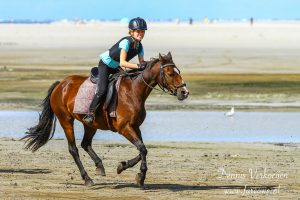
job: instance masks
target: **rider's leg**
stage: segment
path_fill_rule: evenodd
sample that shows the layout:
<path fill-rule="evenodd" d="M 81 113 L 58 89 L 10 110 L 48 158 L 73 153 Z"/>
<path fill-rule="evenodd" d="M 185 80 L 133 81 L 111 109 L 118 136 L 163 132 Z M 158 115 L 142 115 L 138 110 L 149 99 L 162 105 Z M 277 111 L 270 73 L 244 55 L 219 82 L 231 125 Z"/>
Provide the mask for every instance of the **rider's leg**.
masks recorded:
<path fill-rule="evenodd" d="M 108 81 L 109 70 L 107 66 L 102 62 L 100 60 L 98 67 L 98 76 L 99 80 L 98 80 L 96 92 L 93 99 L 89 109 L 89 114 L 86 115 L 83 120 L 86 123 L 90 125 L 92 124 L 95 118 L 95 113 L 98 106 L 102 101 L 106 92 Z"/>

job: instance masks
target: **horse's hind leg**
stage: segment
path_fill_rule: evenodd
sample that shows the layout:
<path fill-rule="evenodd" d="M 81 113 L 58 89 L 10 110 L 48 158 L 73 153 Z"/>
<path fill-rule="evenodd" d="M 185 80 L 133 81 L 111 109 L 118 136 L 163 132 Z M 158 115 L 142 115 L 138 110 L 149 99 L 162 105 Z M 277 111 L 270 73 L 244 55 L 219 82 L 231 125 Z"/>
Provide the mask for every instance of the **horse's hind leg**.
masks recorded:
<path fill-rule="evenodd" d="M 78 149 L 76 146 L 74 134 L 74 129 L 73 124 L 74 120 L 75 119 L 70 116 L 65 117 L 61 118 L 58 115 L 59 120 L 61 125 L 64 130 L 66 137 L 68 141 L 69 151 L 73 158 L 80 171 L 81 176 L 84 181 L 85 181 L 85 185 L 89 186 L 94 185 L 93 181 L 92 180 L 88 175 L 83 166 L 78 153 Z"/>
<path fill-rule="evenodd" d="M 92 147 L 92 140 L 97 130 L 85 125 L 84 126 L 84 137 L 81 144 L 82 148 L 88 153 L 94 162 L 96 166 L 96 171 L 101 174 L 99 175 L 105 176 L 105 169 L 102 163 L 102 161 L 99 157 L 95 152 Z"/>

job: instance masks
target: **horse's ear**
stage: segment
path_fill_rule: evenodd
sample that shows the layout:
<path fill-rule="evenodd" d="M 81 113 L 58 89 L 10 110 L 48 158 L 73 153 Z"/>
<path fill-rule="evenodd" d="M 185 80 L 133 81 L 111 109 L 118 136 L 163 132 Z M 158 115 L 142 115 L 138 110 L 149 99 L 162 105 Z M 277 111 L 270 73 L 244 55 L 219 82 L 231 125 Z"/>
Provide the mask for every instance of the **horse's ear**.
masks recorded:
<path fill-rule="evenodd" d="M 162 63 L 164 59 L 163 58 L 161 54 L 159 52 L 159 59 Z"/>
<path fill-rule="evenodd" d="M 167 58 L 170 60 L 172 60 L 172 56 L 170 50 L 167 55 Z"/>

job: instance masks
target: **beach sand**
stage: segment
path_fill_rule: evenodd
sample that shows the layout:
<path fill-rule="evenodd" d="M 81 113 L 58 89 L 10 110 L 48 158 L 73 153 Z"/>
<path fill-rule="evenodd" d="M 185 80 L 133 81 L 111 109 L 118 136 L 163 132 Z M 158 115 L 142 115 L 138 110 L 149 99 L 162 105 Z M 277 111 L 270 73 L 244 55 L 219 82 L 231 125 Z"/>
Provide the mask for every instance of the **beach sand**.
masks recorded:
<path fill-rule="evenodd" d="M 66 140 L 52 140 L 36 152 L 32 153 L 23 149 L 25 143 L 11 138 L 0 138 L 0 193 L 1 199 L 173 199 L 271 199 L 296 199 L 300 197 L 300 178 L 299 167 L 300 157 L 299 152 L 300 144 L 237 143 L 197 143 L 175 142 L 144 142 L 148 148 L 148 171 L 145 183 L 145 189 L 138 188 L 135 183 L 135 176 L 139 169 L 139 165 L 125 171 L 119 175 L 115 172 L 119 162 L 133 158 L 137 155 L 137 150 L 128 142 L 119 142 L 94 140 L 93 145 L 94 149 L 100 156 L 106 169 L 106 177 L 96 175 L 94 163 L 83 149 L 79 147 L 79 152 L 84 166 L 96 185 L 89 187 L 85 186 L 73 159 L 69 153 Z M 80 141 L 77 141 L 77 146 L 80 146 Z"/>
<path fill-rule="evenodd" d="M 69 153 L 66 140 L 52 140 L 35 153 L 23 150 L 24 143 L 12 138 L 0 138 L 0 199 L 173 199 L 286 199 L 296 199 L 300 197 L 299 144 L 233 143 L 144 142 L 148 148 L 148 172 L 143 191 L 135 185 L 135 176 L 139 169 L 139 165 L 118 175 L 116 171 L 119 162 L 133 158 L 137 155 L 137 150 L 127 142 L 105 141 L 94 140 L 94 148 L 103 160 L 107 177 L 96 176 L 93 162 L 80 146 L 80 141 L 77 142 L 82 161 L 87 171 L 96 184 L 91 187 L 85 187 L 80 177 L 79 171 Z M 234 106 L 256 108 L 260 106 L 288 108 L 300 110 L 299 91 L 293 84 L 299 84 L 300 62 L 300 23 L 290 22 L 288 23 L 255 23 L 252 27 L 247 23 L 194 24 L 194 25 L 167 23 L 149 23 L 149 29 L 143 42 L 145 49 L 145 58 L 157 57 L 159 52 L 163 53 L 172 52 L 174 61 L 188 79 L 187 83 L 194 81 L 190 96 L 187 101 L 177 105 L 176 110 L 193 104 L 192 110 L 223 108 Z M 127 35 L 127 24 L 103 22 L 87 24 L 58 23 L 50 24 L 0 24 L 0 109 L 36 109 L 39 102 L 45 95 L 48 87 L 53 81 L 72 74 L 89 72 L 90 68 L 97 65 L 101 53 L 109 48 L 120 38 Z M 170 97 L 164 99 L 160 94 L 149 98 L 148 105 L 166 105 L 165 110 L 170 103 Z M 230 83 L 238 84 L 238 90 L 232 96 Z M 207 86 L 204 94 L 200 93 L 204 82 Z M 252 88 L 252 83 L 258 84 L 259 92 Z M 250 93 L 243 94 L 245 87 L 252 89 Z M 286 88 L 282 87 L 277 91 L 278 84 L 287 84 Z M 269 88 L 259 83 L 269 84 L 272 92 L 268 94 Z M 220 85 L 210 88 L 212 86 L 219 81 Z M 266 83 L 264 74 L 269 74 Z M 251 177 L 251 173 L 257 172 L 255 177 Z"/>
<path fill-rule="evenodd" d="M 300 58 L 299 54 L 300 46 L 300 23 L 292 22 L 288 23 L 257 23 L 251 26 L 247 23 L 230 23 L 196 24 L 192 25 L 168 23 L 149 23 L 149 28 L 142 43 L 145 49 L 145 58 L 157 57 L 159 52 L 163 53 L 172 52 L 175 63 L 186 73 L 190 72 L 195 73 L 284 73 L 300 73 Z M 62 69 L 69 67 L 87 69 L 98 64 L 99 54 L 105 51 L 121 38 L 127 35 L 127 24 L 104 22 L 100 23 L 80 24 L 65 23 L 43 24 L 0 24 L 0 66 L 15 67 L 25 67 L 38 68 L 45 67 L 51 69 Z"/>
<path fill-rule="evenodd" d="M 157 57 L 159 52 L 163 53 L 172 52 L 174 61 L 180 69 L 191 94 L 187 101 L 179 102 L 155 91 L 146 102 L 147 108 L 156 109 L 181 109 L 226 110 L 234 105 L 241 110 L 248 110 L 287 111 L 300 109 L 299 90 L 297 86 L 300 82 L 299 76 L 300 70 L 300 22 L 258 22 L 251 26 L 247 23 L 221 23 L 203 24 L 197 23 L 191 26 L 183 23 L 178 25 L 174 23 L 150 23 L 143 42 L 145 50 L 145 59 L 148 60 L 152 57 Z M 86 24 L 72 23 L 34 24 L 0 24 L 0 85 L 0 109 L 36 109 L 48 88 L 56 80 L 60 80 L 67 75 L 80 74 L 88 75 L 91 67 L 98 64 L 100 54 L 109 48 L 122 37 L 127 35 L 127 25 L 116 22 L 103 22 Z M 42 70 L 53 70 L 48 73 Z"/>

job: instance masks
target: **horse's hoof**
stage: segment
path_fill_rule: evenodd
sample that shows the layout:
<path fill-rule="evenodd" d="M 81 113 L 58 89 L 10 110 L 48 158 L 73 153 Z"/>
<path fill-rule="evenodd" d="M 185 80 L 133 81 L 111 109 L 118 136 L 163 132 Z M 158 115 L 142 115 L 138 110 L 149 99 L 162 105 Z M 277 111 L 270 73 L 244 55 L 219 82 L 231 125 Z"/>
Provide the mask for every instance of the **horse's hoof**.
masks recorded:
<path fill-rule="evenodd" d="M 95 185 L 93 181 L 91 180 L 93 179 L 90 179 L 85 181 L 85 186 L 89 186 L 87 187 L 94 186 Z"/>
<path fill-rule="evenodd" d="M 124 162 L 120 162 L 117 168 L 117 174 L 119 174 L 126 169 L 123 168 L 125 168 L 126 162 L 122 161 Z"/>
<path fill-rule="evenodd" d="M 106 176 L 105 169 L 103 168 L 96 168 L 96 173 L 97 175 Z"/>
<path fill-rule="evenodd" d="M 144 183 L 145 177 L 142 173 L 138 173 L 136 176 L 136 178 L 135 178 L 137 183 L 139 187 L 143 189 L 144 187 Z"/>

